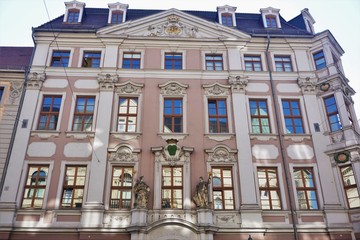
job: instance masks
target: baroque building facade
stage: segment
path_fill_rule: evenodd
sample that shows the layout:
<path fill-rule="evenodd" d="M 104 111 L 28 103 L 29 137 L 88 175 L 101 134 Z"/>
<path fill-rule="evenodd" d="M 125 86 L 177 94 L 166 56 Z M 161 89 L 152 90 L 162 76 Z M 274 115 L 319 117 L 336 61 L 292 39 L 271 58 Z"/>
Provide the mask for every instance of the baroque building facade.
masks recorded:
<path fill-rule="evenodd" d="M 33 29 L 35 51 L 26 85 L 26 92 L 20 118 L 28 126 L 18 126 L 0 200 L 0 239 L 178 239 L 199 239 L 360 239 L 360 204 L 359 193 L 360 171 L 360 132 L 351 97 L 355 92 L 349 85 L 341 64 L 343 50 L 329 31 L 315 32 L 313 26 L 315 22 L 307 8 L 288 22 L 282 18 L 277 8 L 262 8 L 258 14 L 238 13 L 234 6 L 219 6 L 216 11 L 148 10 L 130 9 L 127 4 L 114 3 L 103 9 L 85 7 L 85 2 L 65 2 L 65 14 Z"/>

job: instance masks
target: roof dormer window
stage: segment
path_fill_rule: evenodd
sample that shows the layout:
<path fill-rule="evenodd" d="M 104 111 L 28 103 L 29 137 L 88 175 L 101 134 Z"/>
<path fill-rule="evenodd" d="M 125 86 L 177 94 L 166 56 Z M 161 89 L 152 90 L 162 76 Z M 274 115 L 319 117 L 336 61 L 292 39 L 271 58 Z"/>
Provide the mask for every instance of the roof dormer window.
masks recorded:
<path fill-rule="evenodd" d="M 260 10 L 262 17 L 264 28 L 281 28 L 280 16 L 279 13 L 280 9 L 276 9 L 271 7 L 266 8 L 260 9 Z"/>
<path fill-rule="evenodd" d="M 128 4 L 124 4 L 117 2 L 118 3 L 114 3 L 108 4 L 109 10 L 108 23 L 111 24 L 117 24 L 125 22 L 127 10 L 129 6 Z"/>
<path fill-rule="evenodd" d="M 79 2 L 75 0 L 70 2 L 65 2 L 66 10 L 64 18 L 64 22 L 69 23 L 81 23 L 82 18 L 84 10 L 85 4 L 86 3 Z"/>
<path fill-rule="evenodd" d="M 236 26 L 236 20 L 235 15 L 236 7 L 225 5 L 226 6 L 217 7 L 219 23 L 225 26 L 232 27 Z"/>
<path fill-rule="evenodd" d="M 315 23 L 315 21 L 309 12 L 310 11 L 306 8 L 301 11 L 301 14 L 303 17 L 307 32 L 312 33 L 316 32 L 314 30 L 313 24 Z"/>

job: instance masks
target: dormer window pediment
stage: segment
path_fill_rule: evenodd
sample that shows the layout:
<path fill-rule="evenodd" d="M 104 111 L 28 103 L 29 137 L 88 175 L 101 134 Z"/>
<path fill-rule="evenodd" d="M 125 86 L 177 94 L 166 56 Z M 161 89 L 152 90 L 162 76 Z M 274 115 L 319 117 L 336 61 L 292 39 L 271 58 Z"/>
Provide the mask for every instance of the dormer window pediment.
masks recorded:
<path fill-rule="evenodd" d="M 309 12 L 310 11 L 306 8 L 302 10 L 301 13 L 303 17 L 306 28 L 306 29 L 309 33 L 313 33 L 315 32 L 314 29 L 313 25 L 315 22 L 315 21 Z"/>
<path fill-rule="evenodd" d="M 117 2 L 116 3 L 112 3 L 108 4 L 109 10 L 108 23 L 111 24 L 117 24 L 125 22 L 127 10 L 129 6 L 128 4 L 124 4 Z"/>
<path fill-rule="evenodd" d="M 236 23 L 235 12 L 237 8 L 227 5 L 218 7 L 217 8 L 219 23 L 225 26 L 232 27 L 236 27 Z"/>
<path fill-rule="evenodd" d="M 85 3 L 74 0 L 74 1 L 69 2 L 65 2 L 66 9 L 64 18 L 63 22 L 68 23 L 81 23 L 84 11 L 85 5 Z"/>
<path fill-rule="evenodd" d="M 281 25 L 279 13 L 280 9 L 277 9 L 270 7 L 266 8 L 264 8 L 260 9 L 261 14 L 264 27 L 265 28 L 281 28 Z"/>

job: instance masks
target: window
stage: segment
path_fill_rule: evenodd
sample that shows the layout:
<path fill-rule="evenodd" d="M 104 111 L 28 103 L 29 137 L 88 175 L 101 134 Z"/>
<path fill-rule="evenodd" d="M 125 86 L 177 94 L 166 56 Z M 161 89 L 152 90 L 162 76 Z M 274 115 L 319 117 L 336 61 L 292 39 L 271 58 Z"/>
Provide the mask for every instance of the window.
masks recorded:
<path fill-rule="evenodd" d="M 314 182 L 314 178 L 313 169 L 311 168 L 294 168 L 293 170 L 297 196 L 299 207 L 299 209 L 311 210 L 318 209 L 317 197 L 316 188 Z"/>
<path fill-rule="evenodd" d="M 48 166 L 40 166 L 30 165 L 28 169 L 26 182 L 24 192 L 21 208 L 42 208 L 43 202 L 44 201 L 46 185 L 48 173 Z"/>
<path fill-rule="evenodd" d="M 326 63 L 325 58 L 323 51 L 319 51 L 319 52 L 313 54 L 313 58 L 315 63 L 316 69 L 317 70 L 319 70 L 326 67 Z"/>
<path fill-rule="evenodd" d="M 182 171 L 182 167 L 172 167 L 168 166 L 170 167 L 163 167 L 162 170 L 162 208 L 182 209 L 183 203 L 183 181 L 182 177 L 183 173 Z"/>
<path fill-rule="evenodd" d="M 79 19 L 79 17 L 80 11 L 77 9 L 69 9 L 68 11 L 67 22 L 70 23 L 77 23 Z"/>
<path fill-rule="evenodd" d="M 3 86 L 0 86 L 0 104 L 2 101 L 2 99 L 5 89 Z"/>
<path fill-rule="evenodd" d="M 234 209 L 234 196 L 233 189 L 232 170 L 231 168 L 215 167 L 212 170 L 213 195 L 213 206 L 215 210 L 225 210 Z"/>
<path fill-rule="evenodd" d="M 117 167 L 113 167 L 112 172 L 111 193 L 110 204 L 110 208 L 115 208 L 119 209 L 123 208 L 130 209 L 131 207 L 131 199 L 133 183 L 133 172 L 134 172 L 132 167 L 125 167 L 115 166 Z"/>
<path fill-rule="evenodd" d="M 138 107 L 138 98 L 122 97 L 120 97 L 119 100 L 118 122 L 117 127 L 117 131 L 120 132 L 136 132 L 137 117 Z"/>
<path fill-rule="evenodd" d="M 182 99 L 164 99 L 164 132 L 167 133 L 181 133 L 182 131 L 183 125 L 182 121 L 183 117 L 183 112 Z"/>
<path fill-rule="evenodd" d="M 261 203 L 262 209 L 271 210 L 279 210 L 283 207 L 281 207 L 280 190 L 278 179 L 277 169 L 275 168 L 258 168 L 257 171 L 258 178 Z"/>
<path fill-rule="evenodd" d="M 38 126 L 38 130 L 56 130 L 58 121 L 61 104 L 62 97 L 60 96 L 51 96 L 45 95 L 43 99 L 43 102 L 41 108 Z"/>
<path fill-rule="evenodd" d="M 111 23 L 114 24 L 122 23 L 123 21 L 123 11 L 112 11 L 111 19 Z"/>
<path fill-rule="evenodd" d="M 86 166 L 66 166 L 65 174 L 64 179 L 64 183 L 61 203 L 61 207 L 64 208 L 81 208 L 83 200 L 86 175 Z"/>
<path fill-rule="evenodd" d="M 304 133 L 304 129 L 302 119 L 299 100 L 286 100 L 282 99 L 282 105 L 285 123 L 286 131 L 286 133 L 291 133 L 300 134 Z"/>
<path fill-rule="evenodd" d="M 206 54 L 205 57 L 206 66 L 206 70 L 219 70 L 219 71 L 223 70 L 223 59 L 222 55 L 216 54 Z"/>
<path fill-rule="evenodd" d="M 222 15 L 221 13 L 222 21 L 222 25 L 230 27 L 234 26 L 233 25 L 233 21 L 232 14 L 227 13 L 223 13 Z"/>
<path fill-rule="evenodd" d="M 127 69 L 140 69 L 140 67 L 141 53 L 136 53 L 128 52 L 123 54 L 123 59 L 122 68 Z"/>
<path fill-rule="evenodd" d="M 332 94 L 332 96 L 325 98 L 324 100 L 326 111 L 327 116 L 331 131 L 337 131 L 342 129 L 342 126 L 339 113 L 338 110 L 335 99 L 335 98 Z"/>
<path fill-rule="evenodd" d="M 262 71 L 261 61 L 261 57 L 258 55 L 259 56 L 253 55 L 245 55 L 244 58 L 245 63 L 245 67 L 246 71 Z"/>
<path fill-rule="evenodd" d="M 82 67 L 94 68 L 98 68 L 100 67 L 101 53 L 102 52 L 84 52 L 83 60 L 82 65 Z"/>
<path fill-rule="evenodd" d="M 76 105 L 74 115 L 73 125 L 72 130 L 75 131 L 92 131 L 93 118 L 95 103 L 95 97 L 91 96 L 78 96 L 76 100 Z"/>
<path fill-rule="evenodd" d="M 54 67 L 68 67 L 69 63 L 70 51 L 53 51 L 52 59 L 51 62 L 51 66 Z"/>
<path fill-rule="evenodd" d="M 165 53 L 165 69 L 182 69 L 182 54 L 180 53 Z"/>
<path fill-rule="evenodd" d="M 272 15 L 266 15 L 266 24 L 267 28 L 277 28 L 276 16 Z"/>
<path fill-rule="evenodd" d="M 268 109 L 266 100 L 257 100 L 254 99 L 250 100 L 250 111 L 251 119 L 252 133 L 263 133 L 267 134 L 270 133 L 270 126 Z"/>
<path fill-rule="evenodd" d="M 289 56 L 276 56 L 274 57 L 275 61 L 276 71 L 281 72 L 290 72 L 294 70 L 292 70 L 291 57 Z"/>
<path fill-rule="evenodd" d="M 224 99 L 209 99 L 208 102 L 209 122 L 209 132 L 212 133 L 228 133 L 227 111 L 226 106 L 226 100 Z"/>
<path fill-rule="evenodd" d="M 353 170 L 352 166 L 351 165 L 347 165 L 347 166 L 340 167 L 341 174 L 344 186 L 346 198 L 348 203 L 349 208 L 356 208 L 360 207 L 360 199 Z"/>

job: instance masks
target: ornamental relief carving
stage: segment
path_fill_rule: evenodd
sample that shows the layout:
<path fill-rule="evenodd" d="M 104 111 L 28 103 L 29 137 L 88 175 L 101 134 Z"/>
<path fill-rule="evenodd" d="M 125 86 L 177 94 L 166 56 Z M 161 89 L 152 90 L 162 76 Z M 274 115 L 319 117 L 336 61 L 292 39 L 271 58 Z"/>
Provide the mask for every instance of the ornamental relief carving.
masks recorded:
<path fill-rule="evenodd" d="M 246 88 L 248 83 L 248 77 L 242 76 L 229 76 L 228 81 L 229 79 L 229 83 L 233 92 L 236 92 L 245 93 Z"/>
<path fill-rule="evenodd" d="M 299 86 L 302 90 L 303 94 L 315 94 L 317 93 L 317 89 L 316 86 L 317 80 L 316 78 L 304 77 L 305 78 L 299 77 L 298 80 L 298 84 Z"/>
<path fill-rule="evenodd" d="M 114 85 L 118 80 L 118 75 L 104 74 L 98 74 L 98 78 L 97 78 L 100 88 L 100 90 L 107 91 L 112 91 L 114 89 Z"/>
<path fill-rule="evenodd" d="M 26 81 L 26 85 L 27 89 L 29 89 L 40 90 L 40 89 L 42 86 L 43 82 L 44 82 L 46 77 L 45 73 L 41 73 L 33 72 L 28 75 L 28 80 Z"/>
<path fill-rule="evenodd" d="M 186 94 L 186 90 L 188 87 L 188 85 L 184 85 L 173 81 L 168 83 L 160 85 L 159 84 L 161 94 L 166 95 L 184 95 Z"/>
<path fill-rule="evenodd" d="M 217 147 L 213 150 L 206 150 L 209 156 L 208 157 L 208 161 L 211 162 L 234 162 L 236 161 L 235 156 L 236 150 L 231 150 L 224 146 L 219 146 L 221 147 Z"/>
<path fill-rule="evenodd" d="M 116 84 L 116 89 L 115 89 L 117 93 L 122 94 L 137 94 L 135 95 L 141 94 L 143 86 L 144 86 L 143 84 L 139 84 L 128 81 L 128 82 L 120 84 Z"/>
<path fill-rule="evenodd" d="M 109 159 L 109 161 L 130 162 L 137 162 L 138 160 L 138 158 L 137 153 L 133 153 L 133 152 L 129 147 L 125 146 L 119 146 L 116 151 L 110 152 L 112 150 L 109 150 L 110 154 Z"/>
<path fill-rule="evenodd" d="M 177 37 L 183 37 L 196 38 L 198 33 L 198 28 L 193 26 L 188 26 L 180 22 L 180 18 L 177 16 L 173 14 L 167 18 L 167 22 L 163 24 L 155 25 L 150 25 L 148 28 L 148 32 L 144 35 L 149 36 L 158 36 Z"/>
<path fill-rule="evenodd" d="M 23 82 L 11 82 L 10 88 L 9 101 L 12 104 L 14 104 L 18 99 L 23 89 Z"/>
<path fill-rule="evenodd" d="M 223 85 L 218 83 L 214 83 L 216 84 L 207 85 L 203 85 L 203 87 L 205 91 L 205 95 L 208 96 L 228 96 L 229 94 L 229 90 L 230 86 Z"/>

